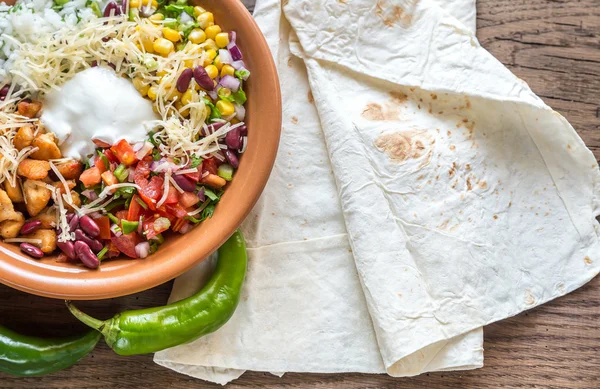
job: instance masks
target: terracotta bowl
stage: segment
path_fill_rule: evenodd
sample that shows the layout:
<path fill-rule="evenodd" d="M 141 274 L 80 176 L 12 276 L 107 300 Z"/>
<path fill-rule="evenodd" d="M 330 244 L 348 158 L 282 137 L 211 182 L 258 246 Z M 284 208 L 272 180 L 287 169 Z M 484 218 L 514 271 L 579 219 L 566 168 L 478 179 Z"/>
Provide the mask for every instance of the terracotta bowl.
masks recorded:
<path fill-rule="evenodd" d="M 238 227 L 247 215 L 259 197 L 266 183 L 273 165 L 278 147 L 281 125 L 281 101 L 278 77 L 268 46 L 260 30 L 240 0 L 206 0 L 199 4 L 214 13 L 216 22 L 227 30 L 237 30 L 238 44 L 244 55 L 244 61 L 252 74 L 245 89 L 248 95 L 247 119 L 249 131 L 248 148 L 241 159 L 239 169 L 225 192 L 212 217 L 184 235 L 175 234 L 169 237 L 156 253 L 145 259 L 134 260 L 123 258 L 103 262 L 99 270 L 88 270 L 80 266 L 58 263 L 53 256 L 38 261 L 22 254 L 16 245 L 0 244 L 0 282 L 29 293 L 55 298 L 81 300 L 102 299 L 130 294 L 145 290 L 165 282 L 185 272 L 214 252 Z"/>

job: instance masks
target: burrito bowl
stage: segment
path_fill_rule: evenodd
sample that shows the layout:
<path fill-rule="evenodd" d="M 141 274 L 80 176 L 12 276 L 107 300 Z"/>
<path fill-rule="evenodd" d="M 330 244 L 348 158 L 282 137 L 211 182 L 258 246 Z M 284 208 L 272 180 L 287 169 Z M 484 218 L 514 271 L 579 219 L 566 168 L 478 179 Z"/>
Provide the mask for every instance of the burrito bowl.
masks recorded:
<path fill-rule="evenodd" d="M 163 1 L 85 2 L 85 8 L 75 9 L 76 20 L 66 7 L 79 1 L 55 2 L 43 14 L 58 13 L 67 24 L 47 33 L 46 39 L 15 39 L 13 52 L 4 59 L 4 80 L 0 94 L 0 113 L 2 121 L 0 215 L 0 281 L 10 286 L 44 296 L 74 299 L 99 299 L 142 291 L 179 275 L 218 248 L 239 225 L 263 190 L 275 157 L 281 124 L 281 106 L 277 76 L 266 42 L 243 5 L 235 0 L 194 4 L 183 1 Z M 26 3 L 18 4 L 6 12 L 21 13 Z"/>

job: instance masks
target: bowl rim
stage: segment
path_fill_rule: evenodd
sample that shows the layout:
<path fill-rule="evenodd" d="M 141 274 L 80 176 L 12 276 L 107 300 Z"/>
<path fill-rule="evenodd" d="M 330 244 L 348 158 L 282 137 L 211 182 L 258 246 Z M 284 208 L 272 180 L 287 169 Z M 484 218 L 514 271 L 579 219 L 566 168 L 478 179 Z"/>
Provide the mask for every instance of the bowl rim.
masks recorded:
<path fill-rule="evenodd" d="M 228 216 L 221 220 L 217 231 L 209 236 L 203 250 L 194 249 L 193 242 L 177 249 L 177 259 L 160 268 L 144 266 L 141 273 L 113 279 L 102 275 L 101 271 L 81 269 L 75 266 L 71 269 L 63 268 L 63 272 L 76 273 L 86 272 L 91 277 L 65 284 L 66 280 L 56 276 L 44 275 L 43 267 L 52 270 L 56 265 L 36 261 L 18 252 L 14 245 L 0 243 L 0 283 L 28 293 L 51 298 L 79 300 L 96 300 L 122 296 L 144 291 L 166 282 L 182 274 L 202 261 L 219 248 L 235 231 L 248 215 L 258 200 L 266 185 L 274 164 L 281 134 L 282 116 L 282 107 L 280 86 L 276 67 L 267 42 L 260 29 L 244 5 L 238 0 L 220 0 L 214 7 L 222 7 L 221 11 L 239 15 L 238 24 L 244 24 L 250 31 L 250 37 L 243 46 L 256 46 L 255 52 L 265 53 L 260 60 L 260 72 L 267 75 L 261 84 L 261 88 L 269 90 L 271 104 L 269 108 L 271 135 L 266 136 L 266 141 L 260 144 L 260 164 L 252 167 L 252 176 L 255 180 L 252 185 L 238 186 L 236 190 L 244 190 L 245 203 L 236 209 L 228 209 Z M 200 237 L 200 234 L 192 234 L 199 226 L 185 235 L 187 240 L 191 237 Z M 145 259 L 133 261 L 150 261 L 151 256 Z M 213 218 L 202 222 L 210 224 Z M 206 7 L 215 13 L 214 8 Z M 242 157 L 240 171 L 244 161 Z M 223 197 L 227 196 L 227 189 Z"/>

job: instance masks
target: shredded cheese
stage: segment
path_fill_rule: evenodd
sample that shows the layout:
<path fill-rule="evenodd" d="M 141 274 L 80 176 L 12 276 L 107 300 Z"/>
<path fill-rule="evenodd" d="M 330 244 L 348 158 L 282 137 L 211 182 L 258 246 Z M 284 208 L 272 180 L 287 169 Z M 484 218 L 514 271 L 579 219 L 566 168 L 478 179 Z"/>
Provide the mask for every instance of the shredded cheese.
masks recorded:
<path fill-rule="evenodd" d="M 160 207 L 166 200 L 168 196 L 169 192 L 169 184 L 171 177 L 168 171 L 165 175 L 164 183 L 163 188 L 163 194 L 161 198 L 157 203 L 156 208 Z"/>
<path fill-rule="evenodd" d="M 42 244 L 42 240 L 41 239 L 23 238 L 10 238 L 8 239 L 4 239 L 4 242 L 9 243 L 28 243 L 36 245 L 40 245 Z"/>
<path fill-rule="evenodd" d="M 188 212 L 188 216 L 194 216 L 198 214 L 204 210 L 209 204 L 211 200 L 209 199 L 208 199 L 203 202 L 203 203 L 199 208 L 191 212 Z"/>

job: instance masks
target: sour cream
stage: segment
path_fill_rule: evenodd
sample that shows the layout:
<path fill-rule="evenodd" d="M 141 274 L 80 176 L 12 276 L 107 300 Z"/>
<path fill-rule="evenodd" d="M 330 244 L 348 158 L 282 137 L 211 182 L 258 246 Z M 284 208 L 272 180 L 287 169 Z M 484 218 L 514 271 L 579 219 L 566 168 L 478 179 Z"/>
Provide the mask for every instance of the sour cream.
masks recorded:
<path fill-rule="evenodd" d="M 113 145 L 123 138 L 130 143 L 143 142 L 148 135 L 143 123 L 147 121 L 155 120 L 159 117 L 153 111 L 151 102 L 142 97 L 129 80 L 119 76 L 111 69 L 103 67 L 93 67 L 80 72 L 62 86 L 60 91 L 53 90 L 45 96 L 41 120 L 45 127 L 57 136 L 63 156 L 81 159 L 94 153 L 95 146 L 92 140 L 98 140 Z"/>

